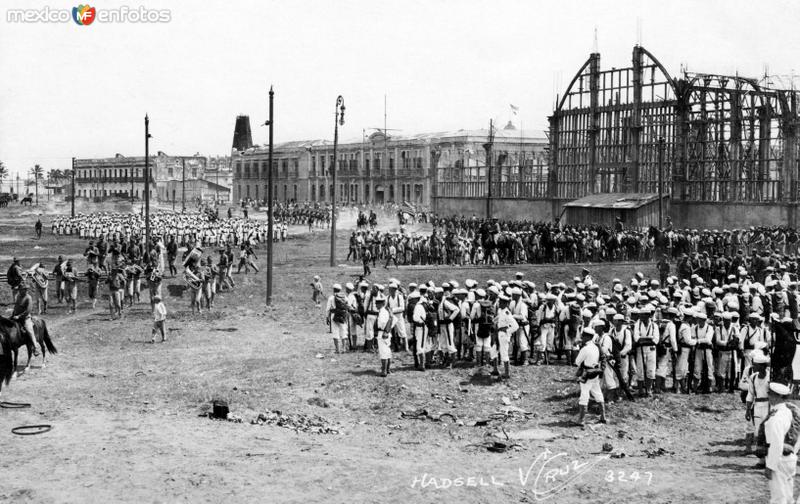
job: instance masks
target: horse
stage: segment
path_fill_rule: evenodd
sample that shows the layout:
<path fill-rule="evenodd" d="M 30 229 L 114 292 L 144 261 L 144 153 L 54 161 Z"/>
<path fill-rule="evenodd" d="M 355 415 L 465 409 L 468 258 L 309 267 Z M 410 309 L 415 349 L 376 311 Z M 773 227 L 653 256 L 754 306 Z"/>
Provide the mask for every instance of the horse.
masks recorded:
<path fill-rule="evenodd" d="M 669 247 L 669 238 L 659 229 L 654 226 L 650 226 L 648 232 L 648 237 L 653 239 L 654 252 L 656 257 L 655 258 L 659 259 L 665 255 Z"/>
<path fill-rule="evenodd" d="M 4 333 L 0 330 L 0 393 L 1 395 L 3 385 L 9 383 L 14 373 L 13 352 L 11 343 Z"/>
<path fill-rule="evenodd" d="M 19 323 L 7 318 L 0 316 L 0 333 L 8 340 L 13 356 L 13 371 L 16 375 L 19 348 L 27 343 L 22 335 L 23 330 Z M 42 352 L 42 368 L 46 367 L 46 355 L 48 350 L 55 355 L 58 352 L 50 337 L 45 321 L 42 319 L 35 318 L 33 322 L 35 342 L 38 343 Z M 32 353 L 28 349 L 28 358 L 25 369 L 26 372 L 30 367 L 32 358 Z"/>
<path fill-rule="evenodd" d="M 30 196 L 26 196 L 20 200 L 20 204 L 24 206 L 26 202 L 30 207 L 33 203 L 33 198 Z"/>

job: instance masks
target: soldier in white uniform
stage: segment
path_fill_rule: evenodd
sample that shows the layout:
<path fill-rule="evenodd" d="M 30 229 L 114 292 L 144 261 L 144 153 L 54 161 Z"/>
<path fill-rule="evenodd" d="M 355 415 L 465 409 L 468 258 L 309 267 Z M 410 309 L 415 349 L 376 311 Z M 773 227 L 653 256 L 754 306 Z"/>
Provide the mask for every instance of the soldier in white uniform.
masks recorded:
<path fill-rule="evenodd" d="M 502 377 L 504 379 L 509 379 L 509 349 L 511 336 L 519 330 L 519 326 L 509 308 L 509 304 L 511 298 L 502 293 L 498 298 L 497 321 L 496 325 L 498 344 L 499 357 L 503 364 L 504 370 Z"/>
<path fill-rule="evenodd" d="M 710 385 L 713 381 L 714 367 L 712 345 L 715 332 L 713 326 L 707 322 L 707 317 L 705 313 L 698 312 L 695 317 L 697 321 L 695 329 L 696 346 L 694 360 L 694 387 L 701 392 L 708 393 Z M 707 381 L 705 385 L 702 384 L 702 376 L 704 363 L 706 367 L 705 374 Z"/>
<path fill-rule="evenodd" d="M 512 300 L 510 304 L 510 310 L 519 327 L 515 334 L 515 344 L 519 354 L 517 363 L 520 365 L 526 365 L 528 362 L 528 354 L 530 350 L 529 339 L 529 322 L 528 305 L 522 298 L 522 290 L 516 286 L 511 292 Z"/>
<path fill-rule="evenodd" d="M 665 318 L 663 325 L 663 332 L 660 336 L 661 340 L 658 347 L 657 358 L 655 392 L 660 393 L 666 392 L 666 378 L 671 374 L 673 364 L 673 356 L 677 354 L 678 348 L 676 327 L 673 318 L 679 315 L 679 311 L 675 308 L 670 307 L 663 311 Z M 673 391 L 676 387 L 676 383 L 672 383 Z"/>
<path fill-rule="evenodd" d="M 543 360 L 545 364 L 549 363 L 548 352 L 553 352 L 555 348 L 555 344 L 556 328 L 558 321 L 560 310 L 556 302 L 558 298 L 551 293 L 546 295 L 544 304 L 540 307 L 538 315 L 539 331 L 539 336 L 534 344 L 534 351 L 538 353 L 535 362 L 539 362 L 539 355 L 543 355 Z"/>
<path fill-rule="evenodd" d="M 428 301 L 427 296 L 422 294 L 427 292 L 427 286 L 422 285 L 419 292 L 414 292 L 408 295 L 410 298 L 415 295 L 419 298 L 413 309 L 412 320 L 414 347 L 415 367 L 424 372 L 426 368 L 426 355 L 430 350 L 428 343 L 428 332 L 426 323 L 427 317 L 427 309 Z"/>
<path fill-rule="evenodd" d="M 650 396 L 652 387 L 655 378 L 656 364 L 656 346 L 660 340 L 659 327 L 651 320 L 652 312 L 652 305 L 648 305 L 640 310 L 639 317 L 641 319 L 636 322 L 633 335 L 633 341 L 635 346 L 635 350 L 637 373 L 636 373 L 641 395 Z"/>
<path fill-rule="evenodd" d="M 716 332 L 714 344 L 717 349 L 717 354 L 715 376 L 717 392 L 723 392 L 726 386 L 726 380 L 730 380 L 727 384 L 729 389 L 733 389 L 733 382 L 738 373 L 738 366 L 736 360 L 736 356 L 734 349 L 738 348 L 738 332 L 732 322 L 733 317 L 731 312 L 723 312 L 722 316 L 723 324 L 716 328 Z"/>
<path fill-rule="evenodd" d="M 456 300 L 451 296 L 450 285 L 446 283 L 442 285 L 444 290 L 438 309 L 439 349 L 445 356 L 444 361 L 451 369 L 456 357 L 457 350 L 455 346 L 454 324 L 454 320 L 459 316 L 460 310 Z"/>
<path fill-rule="evenodd" d="M 377 332 L 375 336 L 378 343 L 378 351 L 381 362 L 381 376 L 384 377 L 391 373 L 390 368 L 392 354 L 391 349 L 391 334 L 393 327 L 393 322 L 394 318 L 386 306 L 386 299 L 381 293 L 375 298 L 375 302 L 378 309 L 377 322 Z"/>
<path fill-rule="evenodd" d="M 791 392 L 790 388 L 782 383 L 772 382 L 769 386 L 769 398 L 772 408 L 768 417 L 764 423 L 764 434 L 768 447 L 765 473 L 769 480 L 770 498 L 770 503 L 790 504 L 794 502 L 793 495 L 794 479 L 797 467 L 797 453 L 800 446 L 800 407 L 787 401 Z"/>
<path fill-rule="evenodd" d="M 755 436 L 769 412 L 768 391 L 769 393 L 769 376 L 767 372 L 770 359 L 763 351 L 754 352 L 753 359 L 753 366 L 749 375 L 745 378 L 747 390 L 746 399 L 746 409 L 745 418 L 748 423 L 748 430 L 746 434 L 746 449 L 747 453 L 751 453 Z"/>
<path fill-rule="evenodd" d="M 408 351 L 408 347 L 407 334 L 404 321 L 404 316 L 406 304 L 403 294 L 398 291 L 398 284 L 393 281 L 388 284 L 387 306 L 394 318 L 393 322 L 397 335 L 402 341 L 405 351 Z"/>
<path fill-rule="evenodd" d="M 575 365 L 578 366 L 578 374 L 580 385 L 580 395 L 578 403 L 580 410 L 579 417 L 576 424 L 583 426 L 584 420 L 590 397 L 600 404 L 601 410 L 600 422 L 605 424 L 606 420 L 604 399 L 600 385 L 600 376 L 602 372 L 600 368 L 600 350 L 593 340 L 596 335 L 593 329 L 586 327 L 581 331 L 581 339 L 583 344 L 575 360 Z"/>

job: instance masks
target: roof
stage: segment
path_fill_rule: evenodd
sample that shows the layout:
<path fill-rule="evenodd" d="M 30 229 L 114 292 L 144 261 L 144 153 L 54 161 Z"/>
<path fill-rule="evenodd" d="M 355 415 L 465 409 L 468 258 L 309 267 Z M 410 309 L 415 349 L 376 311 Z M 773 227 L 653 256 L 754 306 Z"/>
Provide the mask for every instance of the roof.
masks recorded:
<path fill-rule="evenodd" d="M 486 142 L 488 137 L 488 129 L 481 129 L 469 130 L 462 129 L 451 131 L 445 131 L 411 134 L 387 134 L 387 140 L 390 145 L 417 142 L 423 142 L 444 143 L 456 141 L 473 141 Z M 547 136 L 543 131 L 535 130 L 509 130 L 499 128 L 495 130 L 494 140 L 498 144 L 538 143 L 547 144 Z M 288 151 L 306 148 L 332 147 L 333 142 L 326 139 L 312 139 L 277 143 L 272 146 L 275 151 Z M 355 145 L 363 145 L 373 143 L 381 145 L 384 141 L 383 133 L 379 131 L 363 137 L 340 139 L 338 145 L 344 148 Z M 255 145 L 239 154 L 247 155 L 260 154 L 268 151 L 268 145 Z"/>
<path fill-rule="evenodd" d="M 595 208 L 618 209 L 637 209 L 648 204 L 658 201 L 658 193 L 604 193 L 590 195 L 570 202 L 564 205 L 566 208 Z"/>

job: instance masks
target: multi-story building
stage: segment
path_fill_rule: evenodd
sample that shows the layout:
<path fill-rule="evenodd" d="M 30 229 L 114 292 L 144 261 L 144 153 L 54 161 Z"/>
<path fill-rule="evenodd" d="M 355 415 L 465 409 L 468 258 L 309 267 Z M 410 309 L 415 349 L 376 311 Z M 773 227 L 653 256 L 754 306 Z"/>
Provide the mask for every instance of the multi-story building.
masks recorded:
<path fill-rule="evenodd" d="M 205 181 L 207 167 L 212 164 L 218 172 L 217 181 L 222 174 L 221 167 L 230 166 L 230 157 L 209 158 L 196 154 L 192 156 L 171 156 L 160 151 L 154 156 L 150 156 L 151 182 L 152 199 L 164 201 L 179 201 L 185 198 L 191 200 L 208 195 L 222 193 L 225 199 L 229 198 L 224 176 L 218 188 L 216 181 Z M 112 196 L 140 199 L 144 192 L 145 156 L 128 157 L 118 154 L 112 158 L 75 159 L 75 193 L 78 198 L 102 198 Z M 187 181 L 191 194 L 185 194 L 183 180 Z"/>
<path fill-rule="evenodd" d="M 437 180 L 467 180 L 485 173 L 488 130 L 457 130 L 459 131 L 402 136 L 385 135 L 381 130 L 359 140 L 339 142 L 337 149 L 337 200 L 343 203 L 364 203 L 407 202 L 429 206 Z M 329 202 L 334 188 L 332 180 L 333 144 L 325 139 L 289 142 L 275 145 L 273 151 L 273 197 L 280 202 Z M 257 146 L 242 150 L 232 149 L 234 200 L 252 199 L 263 202 L 267 196 L 267 181 L 268 147 Z M 524 160 L 543 159 L 547 140 L 543 134 L 535 135 L 508 127 L 495 132 L 491 151 L 493 162 L 498 167 Z"/>

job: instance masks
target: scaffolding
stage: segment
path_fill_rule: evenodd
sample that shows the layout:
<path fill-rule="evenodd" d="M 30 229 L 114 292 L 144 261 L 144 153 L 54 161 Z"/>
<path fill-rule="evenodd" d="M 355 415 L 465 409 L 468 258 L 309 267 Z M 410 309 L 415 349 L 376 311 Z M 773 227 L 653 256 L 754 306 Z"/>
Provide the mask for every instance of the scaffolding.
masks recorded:
<path fill-rule="evenodd" d="M 571 200 L 598 193 L 658 193 L 660 189 L 674 200 L 721 202 L 773 202 L 798 200 L 798 93 L 793 89 L 779 89 L 772 86 L 768 78 L 761 81 L 744 77 L 682 72 L 679 78 L 673 78 L 656 58 L 642 46 L 634 46 L 631 67 L 600 70 L 600 53 L 592 53 L 575 75 L 564 94 L 558 98 L 553 115 L 549 119 L 549 158 L 548 194 L 552 199 Z"/>

